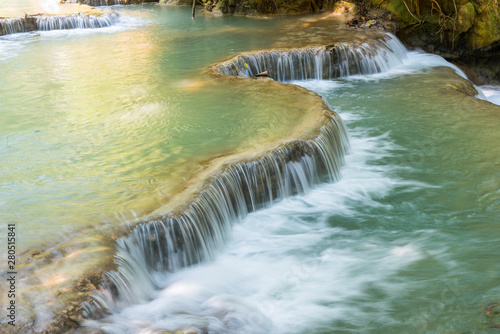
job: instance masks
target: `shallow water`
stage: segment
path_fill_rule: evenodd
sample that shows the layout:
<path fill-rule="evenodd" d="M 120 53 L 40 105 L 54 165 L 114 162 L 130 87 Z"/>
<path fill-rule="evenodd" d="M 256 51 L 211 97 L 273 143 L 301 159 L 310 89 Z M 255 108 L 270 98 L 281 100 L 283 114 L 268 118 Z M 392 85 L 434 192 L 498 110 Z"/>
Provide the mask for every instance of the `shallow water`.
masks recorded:
<path fill-rule="evenodd" d="M 468 332 L 495 333 L 483 307 L 499 300 L 500 246 L 499 106 L 456 92 L 457 71 L 439 57 L 413 52 L 402 65 L 383 73 L 328 81 L 294 82 L 319 93 L 348 125 L 352 147 L 338 183 L 321 185 L 304 195 L 296 196 L 252 214 L 234 228 L 230 240 L 214 261 L 187 268 L 173 274 L 155 273 L 162 286 L 151 300 L 124 309 L 100 321 L 87 323 L 111 333 L 152 333 L 191 328 L 216 333 L 461 333 Z M 174 195 L 176 186 L 204 159 L 275 136 L 279 139 L 298 118 L 285 116 L 289 110 L 272 92 L 237 90 L 232 87 L 207 85 L 198 73 L 206 66 L 238 51 L 271 47 L 277 43 L 266 31 L 289 19 L 275 21 L 203 17 L 191 21 L 186 8 L 122 7 L 122 25 L 91 32 L 60 32 L 18 35 L 0 39 L 0 45 L 11 58 L 0 60 L 1 79 L 2 155 L 2 208 L 4 217 L 18 222 L 24 247 L 37 245 L 40 238 L 94 222 L 113 221 L 109 216 L 146 212 Z M 493 96 L 483 87 L 486 98 Z"/>

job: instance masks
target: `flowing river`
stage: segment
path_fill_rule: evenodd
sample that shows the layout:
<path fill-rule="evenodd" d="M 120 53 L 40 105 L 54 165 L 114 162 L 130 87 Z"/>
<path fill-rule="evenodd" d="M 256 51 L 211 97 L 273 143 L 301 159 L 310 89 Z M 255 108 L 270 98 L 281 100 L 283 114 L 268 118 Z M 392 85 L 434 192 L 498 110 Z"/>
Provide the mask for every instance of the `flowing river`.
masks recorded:
<path fill-rule="evenodd" d="M 500 300 L 500 106 L 460 93 L 461 72 L 442 58 L 416 51 L 408 52 L 395 39 L 381 73 L 347 75 L 327 80 L 315 79 L 288 81 L 318 93 L 346 124 L 351 147 L 337 181 L 311 185 L 304 193 L 282 199 L 271 206 L 249 214 L 234 225 L 209 260 L 176 270 L 153 270 L 146 279 L 132 278 L 129 291 L 138 292 L 149 278 L 155 283 L 144 296 L 114 303 L 108 294 L 96 297 L 108 312 L 86 308 L 90 320 L 83 324 L 90 330 L 98 328 L 107 333 L 160 333 L 180 331 L 187 333 L 496 333 L 500 319 L 489 318 L 484 308 Z M 17 223 L 20 247 L 24 250 L 42 249 L 62 240 L 73 242 L 107 232 L 105 226 L 121 224 L 146 215 L 173 200 L 185 182 L 213 157 L 252 149 L 263 143 L 277 141 L 302 123 L 307 105 L 298 105 L 292 94 L 282 91 L 209 80 L 203 73 L 206 67 L 239 52 L 272 48 L 303 39 L 296 18 L 252 19 L 241 17 L 199 16 L 193 21 L 187 8 L 151 6 L 114 7 L 122 16 L 114 27 L 8 35 L 0 38 L 0 217 L 3 222 Z M 498 103 L 499 88 L 488 85 L 480 97 Z M 343 35 L 346 31 L 318 26 L 319 34 Z M 34 326 L 41 326 L 44 317 L 50 318 L 50 307 L 44 308 Z M 300 171 L 289 174 L 301 178 Z"/>

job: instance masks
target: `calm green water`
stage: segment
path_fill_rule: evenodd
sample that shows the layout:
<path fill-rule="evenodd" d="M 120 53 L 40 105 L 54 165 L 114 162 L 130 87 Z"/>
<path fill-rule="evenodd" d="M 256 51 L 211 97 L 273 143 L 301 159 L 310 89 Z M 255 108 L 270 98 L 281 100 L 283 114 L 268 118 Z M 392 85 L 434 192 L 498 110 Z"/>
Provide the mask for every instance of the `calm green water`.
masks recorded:
<path fill-rule="evenodd" d="M 216 261 L 187 269 L 166 278 L 163 291 L 151 302 L 127 308 L 99 325 L 125 332 L 180 328 L 182 323 L 203 324 L 210 310 L 227 315 L 227 323 L 245 323 L 243 333 L 497 333 L 492 327 L 500 318 L 487 318 L 484 307 L 500 300 L 500 145 L 500 107 L 459 94 L 453 87 L 458 77 L 450 68 L 426 66 L 432 59 L 413 54 L 411 63 L 389 74 L 301 84 L 321 94 L 346 122 L 352 138 L 352 154 L 348 155 L 341 182 L 326 185 L 253 214 L 234 229 L 233 236 Z M 290 101 L 275 93 L 209 81 L 199 74 L 206 66 L 239 51 L 269 47 L 284 40 L 279 26 L 292 19 L 260 20 L 200 16 L 192 22 L 187 8 L 145 6 L 120 8 L 125 19 L 121 26 L 94 32 L 67 32 L 21 35 L 0 39 L 0 157 L 0 220 L 18 223 L 23 248 L 48 243 L 81 227 L 118 221 L 150 211 L 174 196 L 178 187 L 206 158 L 282 136 L 301 119 L 290 114 Z M 230 328 L 219 333 L 233 333 Z"/>

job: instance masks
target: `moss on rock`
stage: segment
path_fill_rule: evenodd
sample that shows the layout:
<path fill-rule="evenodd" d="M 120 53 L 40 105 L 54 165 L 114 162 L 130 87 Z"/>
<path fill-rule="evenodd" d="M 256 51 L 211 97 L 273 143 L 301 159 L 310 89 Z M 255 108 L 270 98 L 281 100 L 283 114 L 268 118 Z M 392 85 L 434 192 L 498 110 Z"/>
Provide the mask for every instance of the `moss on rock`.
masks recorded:
<path fill-rule="evenodd" d="M 457 25 L 456 30 L 457 28 L 457 33 L 459 34 L 463 33 L 467 31 L 474 25 L 476 18 L 476 14 L 474 6 L 471 2 L 469 2 L 461 6 L 458 12 Z"/>
<path fill-rule="evenodd" d="M 498 3 L 497 7 L 493 6 L 482 7 L 478 7 L 478 9 L 485 9 L 482 11 L 478 11 L 478 16 L 467 37 L 467 45 L 470 49 L 475 50 L 489 46 L 500 40 L 500 18 L 498 14 Z"/>

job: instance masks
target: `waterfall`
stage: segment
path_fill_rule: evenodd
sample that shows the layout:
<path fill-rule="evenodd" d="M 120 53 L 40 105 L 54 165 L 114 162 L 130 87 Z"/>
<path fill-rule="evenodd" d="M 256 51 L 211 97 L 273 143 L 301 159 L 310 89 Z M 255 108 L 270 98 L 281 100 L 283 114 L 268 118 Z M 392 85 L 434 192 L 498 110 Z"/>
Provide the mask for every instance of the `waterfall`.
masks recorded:
<path fill-rule="evenodd" d="M 397 65 L 401 65 L 407 54 L 407 50 L 402 43 L 390 34 L 387 39 L 374 41 L 360 45 L 350 44 L 342 44 L 331 46 L 288 50 L 262 51 L 242 54 L 220 65 L 219 71 L 227 75 L 247 77 L 251 77 L 260 73 L 267 71 L 270 77 L 278 81 L 306 80 L 310 79 L 321 80 L 330 80 L 335 78 L 358 74 L 371 74 L 383 72 Z"/>
<path fill-rule="evenodd" d="M 37 18 L 37 22 L 38 30 L 44 31 L 70 29 L 77 29 L 100 28 L 111 26 L 117 22 L 119 15 L 119 13 L 109 11 L 100 16 L 95 16 L 78 13 L 68 16 L 42 16 Z"/>
<path fill-rule="evenodd" d="M 322 127 L 320 134 L 316 139 L 307 141 L 296 141 L 286 144 L 254 161 L 241 162 L 227 168 L 212 180 L 183 213 L 177 216 L 160 217 L 137 226 L 130 235 L 118 240 L 116 257 L 117 271 L 106 274 L 101 288 L 92 297 L 92 302 L 84 302 L 84 317 L 94 319 L 107 312 L 115 312 L 126 306 L 152 297 L 153 292 L 161 285 L 155 279 L 155 272 L 174 272 L 184 267 L 204 261 L 213 259 L 216 252 L 224 243 L 233 224 L 238 222 L 249 213 L 268 206 L 275 202 L 295 194 L 303 193 L 322 181 L 337 181 L 340 176 L 340 167 L 349 148 L 347 133 L 343 123 L 335 113 L 327 125 Z"/>
<path fill-rule="evenodd" d="M 3 35 L 32 31 L 36 25 L 35 19 L 28 20 L 28 18 L 9 18 L 7 19 L 0 19 L 0 36 Z"/>

